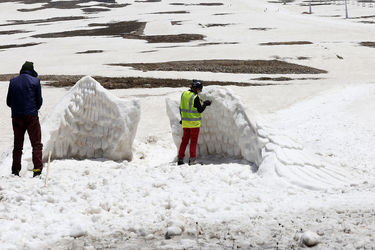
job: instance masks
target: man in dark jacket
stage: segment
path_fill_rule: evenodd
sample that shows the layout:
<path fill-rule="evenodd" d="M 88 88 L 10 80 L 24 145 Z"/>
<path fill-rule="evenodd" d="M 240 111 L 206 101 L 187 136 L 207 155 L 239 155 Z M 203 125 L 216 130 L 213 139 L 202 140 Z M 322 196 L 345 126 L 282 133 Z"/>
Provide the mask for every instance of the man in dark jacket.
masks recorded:
<path fill-rule="evenodd" d="M 21 168 L 21 160 L 25 133 L 27 130 L 33 150 L 32 153 L 32 159 L 34 166 L 33 172 L 33 177 L 40 175 L 43 168 L 42 156 L 41 129 L 38 115 L 38 111 L 42 105 L 41 87 L 37 72 L 34 70 L 33 63 L 26 61 L 21 68 L 20 75 L 10 80 L 7 97 L 7 104 L 11 109 L 12 122 L 14 135 L 13 164 L 12 162 L 12 174 L 20 176 L 19 175 Z"/>

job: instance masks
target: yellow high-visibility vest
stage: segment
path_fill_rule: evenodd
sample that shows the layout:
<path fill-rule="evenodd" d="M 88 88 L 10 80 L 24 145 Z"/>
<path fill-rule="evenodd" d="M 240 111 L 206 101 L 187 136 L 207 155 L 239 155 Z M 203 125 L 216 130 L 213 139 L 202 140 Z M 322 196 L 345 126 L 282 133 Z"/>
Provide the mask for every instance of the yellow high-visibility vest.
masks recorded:
<path fill-rule="evenodd" d="M 201 113 L 198 112 L 197 108 L 194 107 L 194 102 L 198 95 L 191 91 L 186 91 L 181 95 L 180 110 L 182 123 L 182 127 L 185 128 L 199 128 L 201 125 Z"/>

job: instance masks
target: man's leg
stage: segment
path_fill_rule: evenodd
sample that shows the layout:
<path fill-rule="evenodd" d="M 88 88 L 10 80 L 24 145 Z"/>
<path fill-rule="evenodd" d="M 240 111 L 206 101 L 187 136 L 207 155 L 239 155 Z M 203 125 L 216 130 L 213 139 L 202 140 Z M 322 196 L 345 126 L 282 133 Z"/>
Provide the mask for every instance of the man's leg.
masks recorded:
<path fill-rule="evenodd" d="M 190 135 L 190 128 L 183 128 L 183 135 L 179 150 L 178 157 L 178 159 L 183 159 L 185 155 L 185 151 L 188 143 L 189 143 Z"/>
<path fill-rule="evenodd" d="M 34 166 L 34 176 L 36 172 L 40 174 L 43 168 L 42 153 L 43 145 L 41 142 L 41 129 L 38 116 L 29 116 L 28 118 L 29 124 L 28 122 L 27 132 L 28 132 L 33 151 L 32 152 L 32 159 Z"/>
<path fill-rule="evenodd" d="M 19 173 L 21 169 L 21 162 L 22 154 L 24 139 L 24 135 L 26 131 L 26 125 L 25 127 L 24 117 L 15 117 L 13 118 L 12 119 L 12 123 L 14 135 L 14 142 L 13 157 L 12 170 L 12 174 L 19 175 Z"/>
<path fill-rule="evenodd" d="M 198 138 L 200 129 L 199 127 L 197 128 L 193 128 L 191 129 L 190 142 L 190 158 L 196 158 L 196 148 L 198 140 Z"/>

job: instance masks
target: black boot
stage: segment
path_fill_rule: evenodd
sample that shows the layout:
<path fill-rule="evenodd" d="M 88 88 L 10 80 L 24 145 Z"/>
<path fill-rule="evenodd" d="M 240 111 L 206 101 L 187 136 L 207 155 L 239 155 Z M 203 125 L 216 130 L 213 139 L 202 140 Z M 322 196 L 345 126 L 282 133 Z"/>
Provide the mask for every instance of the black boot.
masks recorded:
<path fill-rule="evenodd" d="M 177 165 L 183 165 L 184 163 L 183 159 L 178 159 Z"/>
<path fill-rule="evenodd" d="M 16 176 L 19 176 L 19 172 L 21 171 L 12 170 L 12 174 Z"/>
<path fill-rule="evenodd" d="M 41 175 L 42 171 L 39 169 L 34 169 L 33 172 L 33 177 L 37 177 L 37 176 Z"/>

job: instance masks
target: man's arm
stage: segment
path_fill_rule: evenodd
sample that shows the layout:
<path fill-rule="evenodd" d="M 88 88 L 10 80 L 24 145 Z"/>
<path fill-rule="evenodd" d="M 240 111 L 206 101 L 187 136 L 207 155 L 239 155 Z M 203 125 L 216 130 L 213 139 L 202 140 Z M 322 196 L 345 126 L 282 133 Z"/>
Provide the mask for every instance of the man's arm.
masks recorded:
<path fill-rule="evenodd" d="M 41 87 L 40 80 L 38 84 L 37 83 L 36 94 L 36 102 L 38 110 L 41 108 L 43 101 L 41 90 Z"/>
<path fill-rule="evenodd" d="M 194 107 L 197 108 L 198 112 L 201 113 L 205 110 L 206 106 L 208 106 L 212 103 L 210 102 L 209 104 L 205 101 L 203 105 L 201 105 L 201 102 L 199 96 L 197 96 L 194 101 Z"/>
<path fill-rule="evenodd" d="M 9 84 L 7 96 L 7 100 L 6 100 L 8 108 L 9 107 L 11 107 L 11 97 L 10 84 Z"/>

